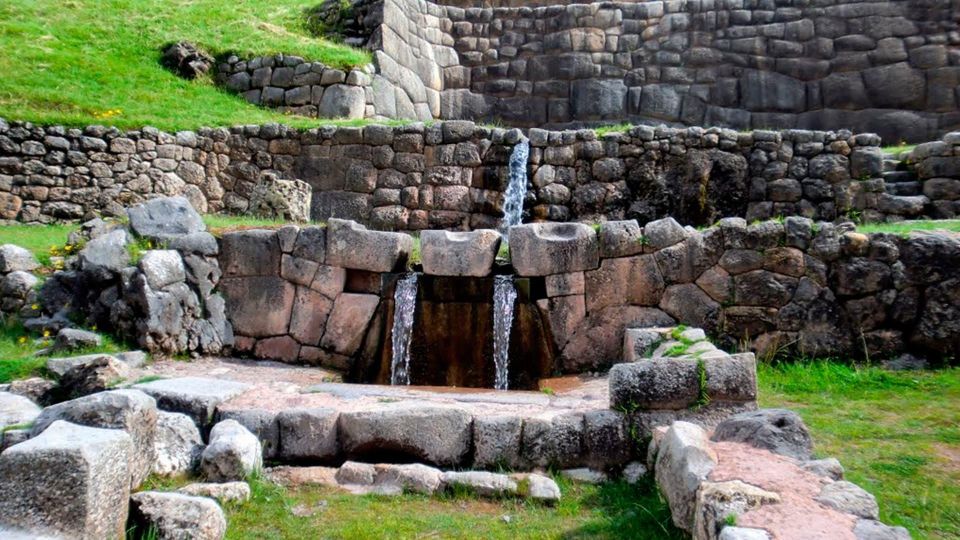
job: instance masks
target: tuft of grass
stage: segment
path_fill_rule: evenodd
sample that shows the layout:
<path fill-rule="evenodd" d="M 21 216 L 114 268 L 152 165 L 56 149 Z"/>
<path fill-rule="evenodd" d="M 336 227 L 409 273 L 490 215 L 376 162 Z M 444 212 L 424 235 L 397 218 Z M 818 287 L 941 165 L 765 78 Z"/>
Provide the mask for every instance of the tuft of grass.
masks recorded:
<path fill-rule="evenodd" d="M 191 40 L 215 55 L 234 50 L 243 56 L 281 53 L 292 54 L 342 68 L 367 64 L 371 58 L 369 52 L 311 36 L 305 28 L 304 11 L 320 2 L 313 0 L 10 0 L 0 3 L 0 45 L 18 54 L 0 57 L 0 117 L 66 125 L 109 124 L 124 128 L 138 128 L 148 124 L 166 130 L 194 129 L 198 127 L 287 121 L 301 128 L 327 121 L 292 117 L 251 105 L 213 85 L 209 77 L 195 81 L 182 80 L 159 65 L 162 46 L 180 40 Z"/>
<path fill-rule="evenodd" d="M 847 478 L 877 496 L 883 522 L 907 527 L 916 538 L 955 538 L 960 536 L 960 411 L 960 368 L 925 371 L 891 372 L 873 367 L 826 361 L 802 361 L 793 363 L 759 364 L 758 369 L 760 406 L 790 408 L 800 413 L 812 431 L 817 457 L 837 457 L 845 467 Z"/>
<path fill-rule="evenodd" d="M 960 232 L 960 219 L 955 219 L 951 220 L 920 220 L 885 223 L 869 223 L 857 225 L 857 231 L 863 233 L 887 233 L 905 235 L 915 231 L 932 231 L 939 230 L 953 232 Z"/>
<path fill-rule="evenodd" d="M 634 125 L 630 123 L 620 123 L 618 124 L 614 124 L 601 126 L 594 129 L 594 131 L 598 137 L 602 137 L 605 135 L 613 133 L 624 133 L 630 130 Z"/>

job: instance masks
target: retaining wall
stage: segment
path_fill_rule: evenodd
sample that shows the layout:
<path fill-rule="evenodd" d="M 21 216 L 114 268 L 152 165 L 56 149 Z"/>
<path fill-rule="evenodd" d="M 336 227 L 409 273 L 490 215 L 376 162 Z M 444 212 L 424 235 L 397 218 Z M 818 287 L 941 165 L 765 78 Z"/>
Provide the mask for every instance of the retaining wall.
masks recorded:
<path fill-rule="evenodd" d="M 523 7 L 469 8 L 447 7 L 440 27 L 452 35 L 460 63 L 444 69 L 444 118 L 499 118 L 511 125 L 537 126 L 632 120 L 746 128 L 848 129 L 880 133 L 887 140 L 928 140 L 958 125 L 957 104 L 960 57 L 952 46 L 957 44 L 958 9 L 952 1 L 843 2 L 758 2 L 739 0 L 709 1 L 624 2 Z"/>
<path fill-rule="evenodd" d="M 100 126 L 69 128 L 0 121 L 0 219 L 42 223 L 122 214 L 124 208 L 158 195 L 185 195 L 200 213 L 245 213 L 251 194 L 265 172 L 305 181 L 313 188 L 312 219 L 350 218 L 378 229 L 396 230 L 496 228 L 502 216 L 504 192 L 509 180 L 507 164 L 514 145 L 521 139 L 521 131 L 485 127 L 461 121 L 401 126 L 326 127 L 302 131 L 275 124 L 166 133 L 150 128 L 128 132 Z M 584 221 L 631 218 L 647 221 L 670 215 L 685 224 L 706 225 L 722 217 L 741 216 L 750 220 L 795 215 L 824 220 L 859 218 L 870 222 L 910 217 L 953 217 L 958 211 L 953 180 L 960 179 L 960 155 L 955 134 L 918 149 L 915 194 L 901 195 L 884 182 L 884 160 L 875 135 L 791 130 L 780 132 L 658 128 L 639 126 L 625 133 L 598 136 L 592 131 L 531 131 L 525 220 Z"/>
<path fill-rule="evenodd" d="M 548 325 L 558 372 L 575 373 L 606 368 L 622 357 L 625 328 L 683 324 L 705 328 L 729 346 L 747 346 L 765 355 L 790 350 L 813 356 L 889 358 L 905 351 L 948 358 L 960 351 L 960 273 L 960 236 L 955 234 L 865 235 L 801 218 L 748 224 L 734 217 L 703 231 L 683 228 L 670 218 L 639 226 L 634 222 L 608 222 L 598 230 L 582 224 L 538 224 L 516 227 L 511 230 L 511 262 Z M 385 350 L 389 354 L 390 310 L 397 270 L 402 271 L 404 258 L 395 252 L 392 263 L 381 265 L 377 256 L 345 259 L 343 253 L 381 253 L 384 233 L 358 232 L 337 222 L 337 230 L 284 228 L 278 231 L 241 231 L 226 237 L 221 252 L 222 286 L 238 349 L 260 357 L 326 364 L 355 373 L 378 365 Z"/>
<path fill-rule="evenodd" d="M 252 102 L 312 116 L 420 119 L 469 119 L 522 127 L 565 127 L 624 122 L 727 127 L 737 129 L 803 129 L 875 132 L 889 142 L 930 140 L 960 126 L 960 52 L 960 9 L 955 0 L 901 0 L 885 2 L 847 2 L 843 0 L 762 2 L 751 0 L 681 0 L 571 4 L 406 0 L 357 0 L 343 13 L 366 28 L 355 29 L 374 56 L 374 65 L 346 74 L 296 57 L 233 58 L 218 67 L 220 81 Z"/>

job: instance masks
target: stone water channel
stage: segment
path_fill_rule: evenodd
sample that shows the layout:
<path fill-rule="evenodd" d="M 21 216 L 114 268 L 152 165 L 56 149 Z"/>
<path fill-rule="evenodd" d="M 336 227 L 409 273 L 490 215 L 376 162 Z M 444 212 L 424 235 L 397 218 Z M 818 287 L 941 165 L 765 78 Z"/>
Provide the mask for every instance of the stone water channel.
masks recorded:
<path fill-rule="evenodd" d="M 392 354 L 390 372 L 390 384 L 395 385 L 411 385 L 410 370 L 410 350 L 418 294 L 418 274 L 414 272 L 399 280 L 396 285 L 394 299 L 393 327 L 391 331 Z M 517 297 L 513 277 L 509 275 L 498 275 L 494 277 L 493 312 L 493 362 L 495 373 L 493 387 L 498 390 L 509 389 L 510 339 L 514 317 L 514 307 Z M 522 223 L 524 199 L 527 191 L 527 172 L 529 157 L 529 141 L 524 137 L 513 148 L 509 161 L 509 183 L 505 193 L 504 214 L 500 230 L 506 241 L 511 227 Z"/>

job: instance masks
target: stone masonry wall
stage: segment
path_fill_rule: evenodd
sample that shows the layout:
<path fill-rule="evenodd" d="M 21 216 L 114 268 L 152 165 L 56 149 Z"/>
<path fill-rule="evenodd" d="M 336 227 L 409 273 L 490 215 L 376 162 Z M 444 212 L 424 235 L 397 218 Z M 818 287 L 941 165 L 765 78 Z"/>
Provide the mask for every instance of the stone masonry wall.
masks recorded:
<path fill-rule="evenodd" d="M 381 42 L 373 41 L 379 69 L 392 81 L 402 80 L 411 98 L 426 99 L 433 118 L 499 120 L 509 125 L 533 127 L 627 121 L 750 128 L 848 129 L 880 133 L 887 141 L 926 141 L 960 125 L 957 109 L 960 80 L 960 56 L 957 52 L 959 8 L 954 0 L 905 0 L 885 2 L 805 1 L 760 2 L 753 0 L 681 0 L 483 8 L 438 5 L 424 0 L 385 0 Z M 439 90 L 439 111 L 434 105 Z"/>
<path fill-rule="evenodd" d="M 523 135 L 519 131 L 485 127 L 462 121 L 400 126 L 326 127 L 302 131 L 275 124 L 166 133 L 150 128 L 128 132 L 100 126 L 69 128 L 0 121 L 0 219 L 42 223 L 122 215 L 124 208 L 160 195 L 184 195 L 200 213 L 246 213 L 251 195 L 266 174 L 305 181 L 313 188 L 311 219 L 347 218 L 384 230 L 497 228 L 502 216 L 510 152 Z M 582 221 L 635 218 L 643 222 L 671 215 L 684 224 L 707 225 L 722 217 L 742 216 L 750 220 L 795 215 L 821 220 L 852 218 L 874 221 L 928 216 L 949 218 L 957 213 L 955 180 L 960 180 L 960 159 L 953 134 L 932 145 L 921 145 L 912 160 L 916 172 L 905 171 L 912 181 L 892 186 L 884 181 L 884 159 L 876 135 L 794 130 L 739 132 L 714 128 L 638 128 L 599 137 L 592 130 L 558 131 L 531 130 L 525 220 Z M 911 187 L 907 194 L 892 188 Z"/>
<path fill-rule="evenodd" d="M 216 80 L 230 91 L 241 94 L 248 102 L 262 106 L 278 108 L 285 112 L 305 116 L 332 118 L 372 118 L 377 116 L 372 100 L 371 77 L 372 66 L 345 71 L 329 67 L 319 62 L 311 62 L 299 57 L 288 55 L 265 56 L 242 60 L 233 54 L 217 65 Z"/>
<path fill-rule="evenodd" d="M 527 280 L 543 320 L 548 321 L 558 371 L 573 373 L 603 369 L 622 359 L 625 329 L 683 324 L 703 328 L 729 346 L 745 346 L 767 356 L 791 349 L 812 356 L 885 358 L 907 351 L 949 360 L 960 350 L 960 235 L 919 233 L 905 237 L 883 234 L 864 235 L 799 217 L 748 225 L 742 218 L 725 218 L 719 225 L 700 231 L 684 228 L 669 218 L 639 226 L 635 221 L 607 222 L 596 232 L 588 225 L 547 223 L 516 226 L 511 231 L 511 257 L 514 273 Z M 406 270 L 406 257 L 411 244 L 404 234 L 366 231 L 336 219 L 331 226 L 236 232 L 223 238 L 220 260 L 224 275 L 221 285 L 239 352 L 291 362 L 317 363 L 348 371 L 377 360 L 389 345 L 390 319 L 385 309 L 392 298 L 394 281 Z M 446 249 L 473 249 L 467 239 Z M 485 272 L 492 272 L 492 257 Z"/>

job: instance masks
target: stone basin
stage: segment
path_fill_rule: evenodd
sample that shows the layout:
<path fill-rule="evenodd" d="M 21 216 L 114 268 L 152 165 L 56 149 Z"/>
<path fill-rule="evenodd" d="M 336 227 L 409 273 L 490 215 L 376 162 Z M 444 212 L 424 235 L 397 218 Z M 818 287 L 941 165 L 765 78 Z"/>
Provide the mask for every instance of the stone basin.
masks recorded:
<path fill-rule="evenodd" d="M 541 276 L 590 270 L 599 267 L 599 254 L 596 231 L 588 225 L 580 223 L 535 223 L 513 226 L 510 230 L 511 261 L 517 274 L 521 276 Z"/>
<path fill-rule="evenodd" d="M 501 234 L 488 228 L 469 232 L 453 232 L 441 230 L 430 230 L 421 232 L 421 255 L 424 273 L 429 275 L 450 276 L 484 277 L 490 275 L 501 241 Z"/>

